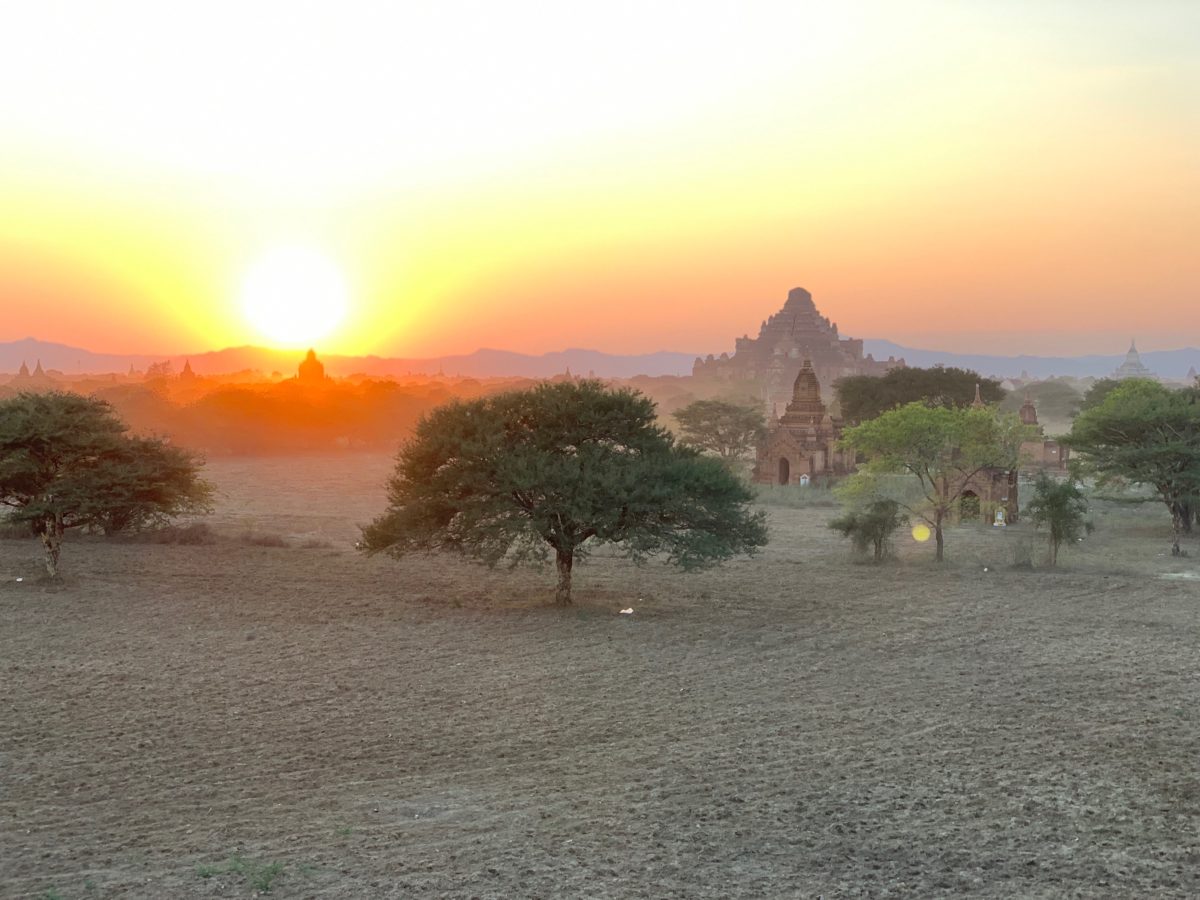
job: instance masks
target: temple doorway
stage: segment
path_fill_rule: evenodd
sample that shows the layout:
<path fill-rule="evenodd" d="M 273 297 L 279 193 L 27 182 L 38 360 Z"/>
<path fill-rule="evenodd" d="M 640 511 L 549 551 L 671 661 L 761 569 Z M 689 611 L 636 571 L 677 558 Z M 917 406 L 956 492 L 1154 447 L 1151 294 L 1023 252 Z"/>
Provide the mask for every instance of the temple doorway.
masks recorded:
<path fill-rule="evenodd" d="M 786 458 L 781 457 L 779 461 L 778 478 L 778 483 L 782 485 L 786 485 L 789 483 L 790 473 L 790 464 Z"/>
<path fill-rule="evenodd" d="M 981 512 L 980 498 L 974 491 L 967 491 L 962 494 L 959 503 L 959 512 L 961 521 L 966 521 L 979 519 Z"/>

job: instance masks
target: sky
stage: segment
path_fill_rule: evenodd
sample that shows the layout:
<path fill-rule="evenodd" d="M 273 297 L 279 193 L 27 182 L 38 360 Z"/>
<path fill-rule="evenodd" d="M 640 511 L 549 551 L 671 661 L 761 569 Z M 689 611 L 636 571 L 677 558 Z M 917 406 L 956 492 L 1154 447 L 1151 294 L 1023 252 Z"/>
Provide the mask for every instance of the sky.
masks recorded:
<path fill-rule="evenodd" d="M 843 334 L 966 353 L 1121 353 L 1136 336 L 1140 350 L 1200 345 L 1200 3 L 1039 0 L 737 3 L 478 3 L 132 2 L 41 2 L 8 5 L 0 67 L 0 341 L 32 336 L 107 352 L 185 353 L 247 344 L 414 357 L 496 348 L 535 353 L 578 346 L 628 354 L 664 350 L 719 354 L 782 305 L 790 287 L 805 286 Z"/>

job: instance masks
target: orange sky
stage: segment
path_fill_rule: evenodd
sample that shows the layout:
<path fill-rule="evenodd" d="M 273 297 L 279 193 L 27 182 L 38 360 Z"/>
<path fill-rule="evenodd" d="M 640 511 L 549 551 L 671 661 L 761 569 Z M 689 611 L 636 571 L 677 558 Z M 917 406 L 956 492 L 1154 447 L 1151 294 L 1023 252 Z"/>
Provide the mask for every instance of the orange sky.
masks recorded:
<path fill-rule="evenodd" d="M 835 3 L 557 4 L 444 3 L 424 12 L 396 10 L 413 4 L 202 4 L 190 12 L 145 0 L 110 4 L 28 3 L 9 12 L 10 49 L 0 67 L 0 341 L 32 336 L 113 352 L 190 352 L 245 343 L 280 344 L 246 313 L 245 280 L 258 259 L 279 245 L 304 245 L 342 272 L 348 313 L 334 332 L 314 339 L 324 351 L 422 357 L 490 346 L 534 353 L 576 345 L 616 352 L 728 350 L 802 284 L 846 335 L 891 339 L 911 346 L 994 353 L 1122 353 L 1133 335 L 1142 349 L 1200 345 L 1200 5 L 1187 2 Z"/>

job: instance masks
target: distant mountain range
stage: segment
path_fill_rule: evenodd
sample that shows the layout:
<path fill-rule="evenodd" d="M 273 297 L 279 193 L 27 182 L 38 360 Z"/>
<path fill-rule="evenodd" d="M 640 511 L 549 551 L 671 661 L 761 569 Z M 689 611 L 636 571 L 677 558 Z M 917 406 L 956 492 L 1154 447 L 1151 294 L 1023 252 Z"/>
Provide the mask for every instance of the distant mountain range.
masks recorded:
<path fill-rule="evenodd" d="M 345 376 L 357 373 L 374 376 L 439 373 L 472 377 L 550 377 L 570 369 L 573 374 L 607 377 L 690 375 L 696 354 L 665 351 L 638 355 L 616 355 L 593 350 L 575 349 L 532 355 L 482 348 L 470 354 L 416 359 L 319 355 L 330 374 Z M 70 375 L 126 372 L 132 367 L 143 372 L 149 364 L 170 360 L 176 372 L 188 361 L 197 374 L 225 374 L 248 370 L 293 374 L 303 354 L 252 347 L 231 348 L 188 355 L 102 354 L 61 344 L 29 338 L 0 344 L 0 373 L 15 373 L 23 362 L 32 369 L 39 360 L 43 367 Z M 1051 376 L 1102 377 L 1114 371 L 1124 359 L 1124 354 L 1070 357 L 1002 356 L 955 353 L 909 348 L 884 340 L 865 340 L 863 349 L 877 358 L 903 357 L 909 365 L 925 367 L 939 364 L 972 369 L 988 376 L 1045 378 Z M 1183 379 L 1191 366 L 1200 371 L 1200 348 L 1142 352 L 1141 361 L 1154 373 L 1165 378 Z"/>
<path fill-rule="evenodd" d="M 1111 374 L 1125 359 L 1125 355 L 1092 355 L 1072 357 L 1007 356 L 955 353 L 909 348 L 884 340 L 865 340 L 864 351 L 884 360 L 890 356 L 903 357 L 908 365 L 922 367 L 941 365 L 970 369 L 985 375 L 1000 377 L 1019 377 L 1024 373 L 1039 379 L 1054 376 L 1087 377 L 1103 377 Z M 1200 372 L 1200 348 L 1191 347 L 1176 350 L 1140 352 L 1140 357 L 1144 365 L 1157 376 L 1172 379 L 1183 379 L 1193 366 Z"/>
<path fill-rule="evenodd" d="M 486 348 L 467 354 L 415 359 L 325 354 L 317 353 L 329 374 L 344 376 L 362 374 L 375 376 L 421 374 L 474 377 L 550 377 L 570 369 L 573 374 L 618 377 L 674 375 L 690 374 L 695 354 L 664 352 L 635 355 L 618 355 L 583 349 L 569 349 L 536 356 Z M 23 362 L 32 370 L 39 360 L 44 368 L 70 374 L 127 372 L 131 367 L 142 372 L 151 364 L 169 360 L 177 373 L 187 361 L 198 375 L 225 374 L 248 370 L 294 374 L 304 353 L 246 346 L 185 355 L 101 354 L 61 344 L 29 338 L 0 344 L 0 372 L 15 373 Z"/>

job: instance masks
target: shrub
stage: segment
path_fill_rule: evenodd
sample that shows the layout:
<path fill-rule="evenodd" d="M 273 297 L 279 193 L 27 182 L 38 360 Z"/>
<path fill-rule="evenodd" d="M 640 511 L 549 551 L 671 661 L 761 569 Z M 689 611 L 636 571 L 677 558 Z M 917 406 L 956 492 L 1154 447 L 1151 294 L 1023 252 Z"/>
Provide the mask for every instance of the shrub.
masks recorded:
<path fill-rule="evenodd" d="M 828 527 L 851 539 L 854 550 L 865 555 L 869 549 L 873 551 L 873 558 L 877 563 L 887 556 L 891 547 L 891 536 L 899 528 L 909 522 L 908 517 L 900 512 L 898 503 L 890 499 L 877 499 L 863 509 L 847 511 L 843 516 L 830 521 Z"/>

